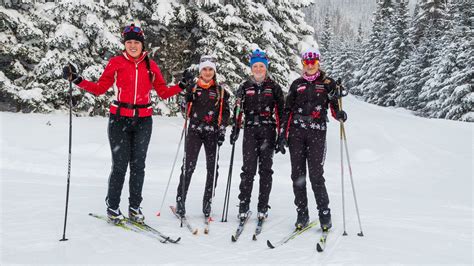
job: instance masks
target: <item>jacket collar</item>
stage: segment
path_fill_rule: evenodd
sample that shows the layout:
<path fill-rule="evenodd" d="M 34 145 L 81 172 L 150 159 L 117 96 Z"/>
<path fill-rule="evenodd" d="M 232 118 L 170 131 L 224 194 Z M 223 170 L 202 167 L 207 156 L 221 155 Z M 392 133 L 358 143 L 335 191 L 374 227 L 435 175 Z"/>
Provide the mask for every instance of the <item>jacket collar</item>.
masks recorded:
<path fill-rule="evenodd" d="M 124 50 L 122 53 L 123 55 L 127 60 L 137 64 L 144 60 L 144 59 L 147 55 L 147 52 L 146 51 L 142 52 L 142 55 L 137 59 L 135 59 L 132 57 Z"/>

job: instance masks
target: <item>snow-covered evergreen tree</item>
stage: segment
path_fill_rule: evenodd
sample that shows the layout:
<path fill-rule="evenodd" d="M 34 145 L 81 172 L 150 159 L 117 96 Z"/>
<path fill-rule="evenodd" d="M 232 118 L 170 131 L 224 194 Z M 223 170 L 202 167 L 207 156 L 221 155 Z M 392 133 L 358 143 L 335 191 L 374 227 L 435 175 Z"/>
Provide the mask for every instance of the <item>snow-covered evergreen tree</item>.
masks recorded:
<path fill-rule="evenodd" d="M 372 32 L 367 47 L 366 52 L 363 57 L 363 62 L 359 71 L 355 73 L 354 77 L 357 81 L 357 85 L 350 91 L 355 94 L 360 95 L 365 99 L 372 102 L 377 101 L 378 97 L 384 95 L 389 89 L 387 78 L 384 72 L 386 68 L 390 67 L 391 59 L 386 56 L 386 49 L 390 46 L 389 31 L 390 26 L 393 25 L 394 18 L 393 14 L 394 14 L 393 4 L 391 0 L 378 1 L 376 12 L 375 10 Z"/>
<path fill-rule="evenodd" d="M 365 47 L 364 62 L 350 82 L 356 84 L 351 92 L 362 96 L 366 100 L 380 105 L 399 106 L 413 110 L 422 116 L 472 121 L 472 108 L 473 104 L 472 95 L 472 63 L 465 58 L 472 57 L 472 49 L 467 48 L 472 42 L 472 19 L 468 19 L 472 14 L 472 3 L 464 2 L 437 0 L 422 0 L 417 4 L 409 27 L 409 15 L 406 1 L 393 1 L 393 14 L 390 19 L 391 8 L 387 9 L 390 1 L 380 1 L 375 15 L 373 27 L 369 42 Z"/>
<path fill-rule="evenodd" d="M 64 0 L 57 3 L 38 3 L 28 2 L 8 8 L 0 7 L 0 44 L 0 53 L 5 63 L 0 68 L 0 98 L 5 110 L 49 112 L 58 109 L 67 109 L 68 83 L 61 78 L 63 66 L 68 62 L 74 62 L 85 79 L 97 80 L 109 58 L 122 50 L 121 33 L 123 26 L 132 23 L 142 27 L 145 33 L 145 48 L 162 69 L 165 80 L 172 82 L 181 77 L 182 70 L 197 65 L 202 54 L 215 54 L 218 58 L 219 80 L 235 88 L 249 74 L 248 57 L 252 49 L 258 48 L 267 50 L 270 60 L 270 73 L 285 88 L 299 73 L 299 52 L 306 46 L 318 46 L 312 36 L 313 30 L 304 20 L 303 8 L 311 4 L 310 0 L 298 1 L 290 0 L 274 1 L 229 1 L 207 0 L 179 1 L 135 1 L 123 0 L 105 1 L 83 0 Z M 113 94 L 112 90 L 97 98 L 74 87 L 74 94 L 78 104 L 75 111 L 90 115 L 106 115 Z M 174 114 L 177 110 L 174 100 L 161 101 L 152 92 L 152 97 L 159 113 Z"/>
<path fill-rule="evenodd" d="M 469 121 L 474 122 L 474 94 L 473 90 L 474 70 L 472 60 L 474 53 L 472 48 L 473 32 L 473 23 L 474 19 L 473 12 L 473 3 L 468 1 L 453 1 L 449 7 L 449 16 L 451 23 L 447 29 L 445 41 L 447 45 L 442 48 L 438 57 L 434 64 L 438 70 L 435 75 L 430 81 L 433 80 L 434 86 L 439 87 L 434 91 L 436 92 L 435 109 L 430 111 L 430 116 L 444 118 Z"/>

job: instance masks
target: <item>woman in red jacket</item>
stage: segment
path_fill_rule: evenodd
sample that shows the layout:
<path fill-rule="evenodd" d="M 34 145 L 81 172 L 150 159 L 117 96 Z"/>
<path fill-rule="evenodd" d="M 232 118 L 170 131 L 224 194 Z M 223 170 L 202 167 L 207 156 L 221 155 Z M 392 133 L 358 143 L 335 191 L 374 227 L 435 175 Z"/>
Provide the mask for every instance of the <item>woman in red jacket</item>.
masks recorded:
<path fill-rule="evenodd" d="M 108 183 L 108 190 L 106 201 L 108 218 L 115 223 L 123 222 L 124 218 L 119 208 L 120 198 L 128 165 L 130 165 L 130 171 L 129 188 L 130 192 L 129 203 L 129 218 L 134 221 L 143 223 L 144 217 L 140 207 L 142 199 L 142 191 L 146 156 L 152 130 L 152 115 L 153 111 L 151 106 L 150 93 L 153 87 L 163 100 L 181 92 L 187 82 L 185 78 L 177 85 L 167 87 L 159 68 L 155 62 L 149 58 L 147 53 L 144 49 L 144 34 L 141 28 L 132 25 L 125 27 L 122 33 L 125 49 L 121 55 L 111 58 L 97 82 L 92 82 L 84 79 L 78 75 L 76 70 L 71 64 L 63 68 L 63 77 L 73 82 L 81 88 L 96 95 L 104 94 L 113 85 L 117 96 L 110 107 L 110 117 L 108 127 L 108 134 L 112 155 L 112 167 Z"/>

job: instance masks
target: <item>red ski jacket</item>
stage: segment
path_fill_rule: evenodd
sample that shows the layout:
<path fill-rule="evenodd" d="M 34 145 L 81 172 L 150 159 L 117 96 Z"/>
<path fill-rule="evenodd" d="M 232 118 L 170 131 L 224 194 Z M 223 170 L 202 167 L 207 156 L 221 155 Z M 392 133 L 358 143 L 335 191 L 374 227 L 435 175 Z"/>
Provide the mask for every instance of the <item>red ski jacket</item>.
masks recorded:
<path fill-rule="evenodd" d="M 122 55 L 111 58 L 98 81 L 99 82 L 92 82 L 85 79 L 77 85 L 87 91 L 96 95 L 104 94 L 114 84 L 116 98 L 110 107 L 110 114 L 116 114 L 119 109 L 119 115 L 130 117 L 136 116 L 141 117 L 151 116 L 154 113 L 151 106 L 150 93 L 153 87 L 162 99 L 166 99 L 181 92 L 181 88 L 177 85 L 169 87 L 165 83 L 158 65 L 151 58 L 149 61 L 153 79 L 153 85 L 150 80 L 147 66 L 145 60 L 146 52 L 144 52 L 140 58 L 136 59 L 132 58 L 124 51 Z"/>

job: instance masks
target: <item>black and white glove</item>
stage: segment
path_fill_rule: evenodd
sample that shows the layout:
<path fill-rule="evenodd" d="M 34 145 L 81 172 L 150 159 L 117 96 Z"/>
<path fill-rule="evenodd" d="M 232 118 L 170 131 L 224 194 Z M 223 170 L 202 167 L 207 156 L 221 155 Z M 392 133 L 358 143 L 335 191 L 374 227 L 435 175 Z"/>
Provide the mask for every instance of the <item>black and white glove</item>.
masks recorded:
<path fill-rule="evenodd" d="M 347 119 L 347 115 L 345 111 L 341 110 L 342 111 L 337 111 L 336 115 L 336 119 L 339 121 L 345 122 Z"/>
<path fill-rule="evenodd" d="M 187 69 L 183 72 L 181 81 L 178 83 L 179 87 L 183 90 L 186 90 L 189 86 L 189 85 L 193 83 L 194 79 L 194 77 L 193 72 Z"/>
<path fill-rule="evenodd" d="M 225 140 L 225 136 L 226 130 L 223 126 L 220 130 L 219 128 L 217 139 L 217 142 L 218 146 L 222 146 L 222 144 L 223 144 Z"/>
<path fill-rule="evenodd" d="M 286 138 L 284 133 L 282 133 L 278 136 L 275 147 L 275 151 L 276 153 L 281 152 L 283 154 L 287 153 L 286 152 L 285 146 L 286 148 L 288 145 Z"/>
<path fill-rule="evenodd" d="M 237 140 L 239 136 L 240 128 L 236 125 L 235 124 L 233 128 L 232 126 L 232 129 L 230 137 L 230 144 L 233 145 L 234 145 Z"/>
<path fill-rule="evenodd" d="M 77 70 L 75 66 L 71 64 L 69 64 L 63 67 L 63 78 L 76 84 L 76 85 L 82 82 L 82 77 L 79 76 L 77 72 Z"/>

